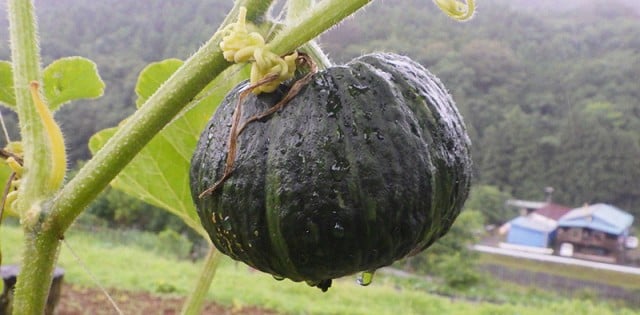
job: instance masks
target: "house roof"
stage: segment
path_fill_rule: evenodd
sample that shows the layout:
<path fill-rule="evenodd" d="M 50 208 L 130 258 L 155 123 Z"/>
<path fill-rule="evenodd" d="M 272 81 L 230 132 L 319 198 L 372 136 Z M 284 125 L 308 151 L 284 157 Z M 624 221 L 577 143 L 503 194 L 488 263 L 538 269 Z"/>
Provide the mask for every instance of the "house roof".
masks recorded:
<path fill-rule="evenodd" d="M 578 227 L 589 228 L 617 235 L 622 233 L 633 224 L 634 217 L 622 210 L 611 205 L 601 203 L 574 209 L 567 213 L 558 220 L 558 225 L 565 227 Z"/>
<path fill-rule="evenodd" d="M 534 218 L 536 217 L 528 216 L 520 216 L 510 221 L 511 228 L 518 226 L 526 229 L 545 232 L 551 232 L 555 229 L 557 225 L 549 220 L 539 219 Z"/>
<path fill-rule="evenodd" d="M 570 207 L 568 207 L 552 203 L 548 203 L 533 212 L 534 213 L 557 221 L 559 219 L 566 214 L 572 210 Z"/>
<path fill-rule="evenodd" d="M 513 200 L 507 200 L 506 203 L 507 205 L 516 207 L 520 208 L 531 209 L 538 209 L 542 207 L 548 203 L 544 202 L 535 201 L 519 200 L 515 200 L 511 199 Z"/>

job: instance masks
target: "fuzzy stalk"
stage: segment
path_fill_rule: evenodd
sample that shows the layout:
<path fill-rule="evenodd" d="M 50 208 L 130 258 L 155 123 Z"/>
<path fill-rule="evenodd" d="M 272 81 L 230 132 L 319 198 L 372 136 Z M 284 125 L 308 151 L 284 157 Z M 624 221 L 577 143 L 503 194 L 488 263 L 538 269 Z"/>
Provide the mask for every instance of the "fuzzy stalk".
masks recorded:
<path fill-rule="evenodd" d="M 182 315 L 194 315 L 201 314 L 204 302 L 212 281 L 215 276 L 218 265 L 223 255 L 211 245 L 209 251 L 204 261 L 204 265 L 202 266 L 202 270 L 199 276 L 195 287 L 185 303 L 181 312 Z"/>
<path fill-rule="evenodd" d="M 21 140 L 24 148 L 24 171 L 21 184 L 19 188 L 17 210 L 21 214 L 25 235 L 21 271 L 16 285 L 13 309 L 14 314 L 42 314 L 51 284 L 53 270 L 59 247 L 59 235 L 42 232 L 37 223 L 47 215 L 40 210 L 39 202 L 54 193 L 58 187 L 51 187 L 46 179 L 50 177 L 52 171 L 50 167 L 53 157 L 44 126 L 36 107 L 29 88 L 32 81 L 39 82 L 42 78 L 38 44 L 37 27 L 32 0 L 9 0 L 7 5 L 14 86 L 16 101 L 16 109 L 20 123 Z"/>
<path fill-rule="evenodd" d="M 51 156 L 45 130 L 39 116 L 33 101 L 29 87 L 31 81 L 41 82 L 41 64 L 38 44 L 37 27 L 32 1 L 18 0 L 8 0 L 8 15 L 9 21 L 11 54 L 13 69 L 14 90 L 16 99 L 16 109 L 20 123 L 20 130 L 24 151 L 24 171 L 19 191 L 17 211 L 22 213 L 28 209 L 33 201 L 43 199 L 44 196 L 53 194 L 54 188 L 48 187 L 46 180 L 41 179 L 49 177 Z"/>
<path fill-rule="evenodd" d="M 285 26 L 281 31 L 268 45 L 271 50 L 278 54 L 284 54 L 297 48 L 334 26 L 344 19 L 371 2 L 371 0 L 325 0 L 320 2 L 291 23 Z"/>
<path fill-rule="evenodd" d="M 316 2 L 312 0 L 289 0 L 287 8 L 287 13 L 286 20 L 289 25 L 293 23 L 307 12 L 312 9 Z M 322 50 L 315 40 L 312 40 L 301 46 L 301 50 L 309 55 L 316 63 L 319 69 L 325 69 L 331 66 L 332 64 L 329 58 Z"/>

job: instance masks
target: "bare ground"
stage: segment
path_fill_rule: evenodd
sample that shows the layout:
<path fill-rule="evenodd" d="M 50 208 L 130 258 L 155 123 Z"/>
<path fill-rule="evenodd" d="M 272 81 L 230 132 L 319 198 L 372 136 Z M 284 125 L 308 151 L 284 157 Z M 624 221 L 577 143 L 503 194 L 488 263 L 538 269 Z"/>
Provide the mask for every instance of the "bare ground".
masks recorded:
<path fill-rule="evenodd" d="M 109 292 L 124 315 L 155 314 L 168 315 L 179 314 L 185 298 L 168 295 L 159 295 L 142 292 L 136 292 L 109 290 Z M 59 315 L 81 315 L 88 314 L 97 315 L 118 314 L 105 295 L 99 290 L 95 288 L 86 288 L 68 284 L 64 284 L 59 302 L 55 313 Z M 262 315 L 277 314 L 276 312 L 255 307 L 245 307 L 237 306 L 233 307 L 223 306 L 208 301 L 202 314 L 211 315 L 234 315 L 238 314 L 257 315 Z"/>

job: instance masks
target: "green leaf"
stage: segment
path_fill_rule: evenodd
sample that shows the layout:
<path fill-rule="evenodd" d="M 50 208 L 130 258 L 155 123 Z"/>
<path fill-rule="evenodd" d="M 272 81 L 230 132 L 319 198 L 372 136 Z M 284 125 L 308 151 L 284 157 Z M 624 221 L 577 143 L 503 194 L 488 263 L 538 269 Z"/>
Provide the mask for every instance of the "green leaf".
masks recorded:
<path fill-rule="evenodd" d="M 88 59 L 80 57 L 66 57 L 55 61 L 45 68 L 43 72 L 44 90 L 44 94 L 49 104 L 51 110 L 56 110 L 62 105 L 71 101 L 79 99 L 92 99 L 102 96 L 105 86 L 98 73 L 97 68 L 94 62 Z"/>
<path fill-rule="evenodd" d="M 167 59 L 163 61 L 150 64 L 141 71 L 135 89 L 136 94 L 138 97 L 136 101 L 136 105 L 138 108 L 165 82 L 183 63 L 183 61 L 176 59 Z"/>
<path fill-rule="evenodd" d="M 189 164 L 200 134 L 221 100 L 233 86 L 248 77 L 248 71 L 238 71 L 239 67 L 231 67 L 210 84 L 195 100 L 153 139 L 112 182 L 113 187 L 151 204 L 169 211 L 184 220 L 186 224 L 205 237 L 207 234 L 201 226 L 191 196 L 189 185 Z M 160 62 L 151 64 L 141 72 L 136 89 L 139 98 L 137 103 L 141 104 L 154 93 L 157 88 L 183 63 L 179 60 L 170 59 Z M 95 154 L 117 130 L 117 127 L 100 131 L 92 137 L 89 144 L 91 151 Z"/>
<path fill-rule="evenodd" d="M 12 109 L 15 109 L 15 104 L 16 104 L 14 88 L 13 77 L 13 72 L 11 63 L 4 61 L 0 61 L 0 104 L 3 104 Z"/>

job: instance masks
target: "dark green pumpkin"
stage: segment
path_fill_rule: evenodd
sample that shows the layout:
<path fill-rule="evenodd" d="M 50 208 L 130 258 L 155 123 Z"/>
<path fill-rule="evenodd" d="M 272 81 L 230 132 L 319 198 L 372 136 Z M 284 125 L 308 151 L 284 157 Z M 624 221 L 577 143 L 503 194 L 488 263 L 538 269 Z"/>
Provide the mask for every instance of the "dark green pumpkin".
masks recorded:
<path fill-rule="evenodd" d="M 262 121 L 251 123 L 241 134 L 238 141 L 238 151 L 233 174 L 218 191 L 201 199 L 197 197 L 223 175 L 232 115 L 241 91 L 247 87 L 247 83 L 239 85 L 226 97 L 202 134 L 191 164 L 191 190 L 203 225 L 220 251 L 255 268 L 280 277 L 317 284 L 325 290 L 331 279 L 362 271 L 373 270 L 423 250 L 448 231 L 467 197 L 471 176 L 470 143 L 462 120 L 450 96 L 437 78 L 420 65 L 405 57 L 392 54 L 373 54 L 360 57 L 343 66 L 333 67 L 313 75 L 312 79 L 286 107 Z M 243 120 L 267 110 L 282 98 L 288 87 L 284 85 L 273 93 L 247 96 L 243 104 Z"/>

